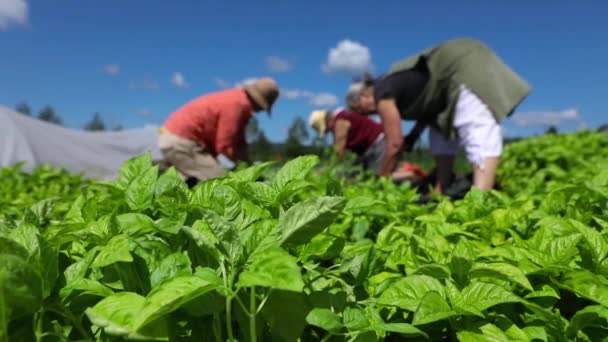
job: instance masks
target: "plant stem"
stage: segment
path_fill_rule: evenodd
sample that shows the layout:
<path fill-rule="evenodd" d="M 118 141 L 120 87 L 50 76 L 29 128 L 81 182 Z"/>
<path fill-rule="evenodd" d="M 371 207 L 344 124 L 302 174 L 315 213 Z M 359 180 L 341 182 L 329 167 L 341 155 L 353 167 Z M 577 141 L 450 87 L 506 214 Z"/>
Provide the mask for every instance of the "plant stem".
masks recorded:
<path fill-rule="evenodd" d="M 232 298 L 233 297 L 230 296 L 226 297 L 226 327 L 227 331 L 228 339 L 229 342 L 233 342 L 234 341 L 232 329 L 232 317 L 231 310 L 232 302 Z"/>
<path fill-rule="evenodd" d="M 215 313 L 213 317 L 213 326 L 215 338 L 217 342 L 221 342 L 222 341 L 222 337 L 221 326 L 220 318 L 219 314 Z"/>
<path fill-rule="evenodd" d="M 41 342 L 43 337 L 43 331 L 42 333 L 43 327 L 43 322 L 44 308 L 41 308 L 34 317 L 35 317 L 36 323 L 36 328 L 35 332 L 36 338 L 36 342 Z"/>
<path fill-rule="evenodd" d="M 250 291 L 250 311 L 249 315 L 250 321 L 250 336 L 251 342 L 256 342 L 257 338 L 256 333 L 256 307 L 255 290 L 255 286 L 253 286 Z"/>

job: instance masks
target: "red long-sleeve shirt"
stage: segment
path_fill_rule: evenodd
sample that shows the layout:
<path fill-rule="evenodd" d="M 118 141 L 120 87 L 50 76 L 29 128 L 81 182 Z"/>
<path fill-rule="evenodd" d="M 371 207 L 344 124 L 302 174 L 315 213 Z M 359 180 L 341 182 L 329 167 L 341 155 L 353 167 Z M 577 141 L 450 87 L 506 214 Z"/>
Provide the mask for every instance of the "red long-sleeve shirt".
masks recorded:
<path fill-rule="evenodd" d="M 245 138 L 246 127 L 253 114 L 253 108 L 244 90 L 235 88 L 201 96 L 192 100 L 170 115 L 164 124 L 166 130 L 183 138 L 203 144 L 213 156 L 221 153 L 234 160 L 242 160 L 247 158 L 247 144 Z"/>

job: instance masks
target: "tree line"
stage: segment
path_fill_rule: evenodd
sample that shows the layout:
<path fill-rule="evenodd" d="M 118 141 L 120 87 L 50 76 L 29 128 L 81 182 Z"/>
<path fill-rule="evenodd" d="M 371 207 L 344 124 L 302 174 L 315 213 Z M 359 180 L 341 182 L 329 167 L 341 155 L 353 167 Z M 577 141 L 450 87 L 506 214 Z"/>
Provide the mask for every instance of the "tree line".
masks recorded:
<path fill-rule="evenodd" d="M 27 116 L 34 117 L 42 121 L 58 125 L 63 127 L 63 121 L 59 115 L 55 111 L 53 107 L 49 105 L 45 106 L 39 110 L 37 115 L 34 114 L 29 104 L 22 102 L 16 106 L 15 110 L 20 113 Z M 104 131 L 108 130 L 119 131 L 124 128 L 120 125 L 116 125 L 110 129 L 103 120 L 100 113 L 94 113 L 92 119 L 83 125 L 82 129 L 89 131 Z"/>

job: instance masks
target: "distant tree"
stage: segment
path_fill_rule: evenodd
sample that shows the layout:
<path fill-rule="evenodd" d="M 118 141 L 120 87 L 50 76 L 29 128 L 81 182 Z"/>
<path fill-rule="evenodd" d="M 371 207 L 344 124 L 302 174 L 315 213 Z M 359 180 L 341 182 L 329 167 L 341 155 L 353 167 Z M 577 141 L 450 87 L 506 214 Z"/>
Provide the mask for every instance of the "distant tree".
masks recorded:
<path fill-rule="evenodd" d="M 16 111 L 20 113 L 25 115 L 30 116 L 32 115 L 30 106 L 26 103 L 24 102 L 20 102 L 16 107 Z"/>
<path fill-rule="evenodd" d="M 263 130 L 260 130 L 257 140 L 250 144 L 250 158 L 253 160 L 263 161 L 268 160 L 272 157 L 272 153 L 274 152 L 274 147 L 272 143 L 268 140 Z"/>
<path fill-rule="evenodd" d="M 85 124 L 84 129 L 90 131 L 105 131 L 106 127 L 99 113 L 95 113 L 93 117 L 89 122 Z"/>
<path fill-rule="evenodd" d="M 262 132 L 259 126 L 259 122 L 255 116 L 253 116 L 250 120 L 246 128 L 246 141 L 251 144 L 252 143 L 258 140 Z"/>
<path fill-rule="evenodd" d="M 558 130 L 556 126 L 552 125 L 550 126 L 549 126 L 545 133 L 546 134 L 557 134 L 558 132 Z"/>
<path fill-rule="evenodd" d="M 601 124 L 603 125 L 599 126 L 597 130 L 600 132 L 608 133 L 608 124 Z"/>
<path fill-rule="evenodd" d="M 308 151 L 304 145 L 309 139 L 309 135 L 306 122 L 301 117 L 297 117 L 289 128 L 288 133 L 287 139 L 285 145 L 285 150 L 287 158 L 293 158 L 307 153 Z"/>
<path fill-rule="evenodd" d="M 62 125 L 63 123 L 60 117 L 55 113 L 54 109 L 50 106 L 45 106 L 40 112 L 38 116 L 38 119 L 51 123 L 59 125 Z"/>

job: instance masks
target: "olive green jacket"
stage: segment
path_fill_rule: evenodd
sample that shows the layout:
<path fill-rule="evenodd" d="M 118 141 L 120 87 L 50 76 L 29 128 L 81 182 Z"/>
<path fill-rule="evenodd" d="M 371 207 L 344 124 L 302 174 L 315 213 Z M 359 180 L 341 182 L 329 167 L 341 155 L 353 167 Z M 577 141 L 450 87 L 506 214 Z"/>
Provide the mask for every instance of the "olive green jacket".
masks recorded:
<path fill-rule="evenodd" d="M 393 65 L 386 77 L 393 73 L 412 68 L 416 65 L 420 58 L 425 58 L 430 74 L 430 78 L 421 94 L 408 108 L 399 108 L 402 118 L 406 120 L 415 120 L 424 122 L 440 131 L 443 135 L 452 140 L 456 138 L 456 132 L 453 126 L 453 116 L 461 85 L 466 86 L 482 100 L 489 108 L 495 118 L 499 122 L 512 114 L 515 109 L 528 95 L 531 91 L 531 86 L 513 71 L 490 49 L 481 42 L 473 39 L 453 39 L 419 53 Z"/>

